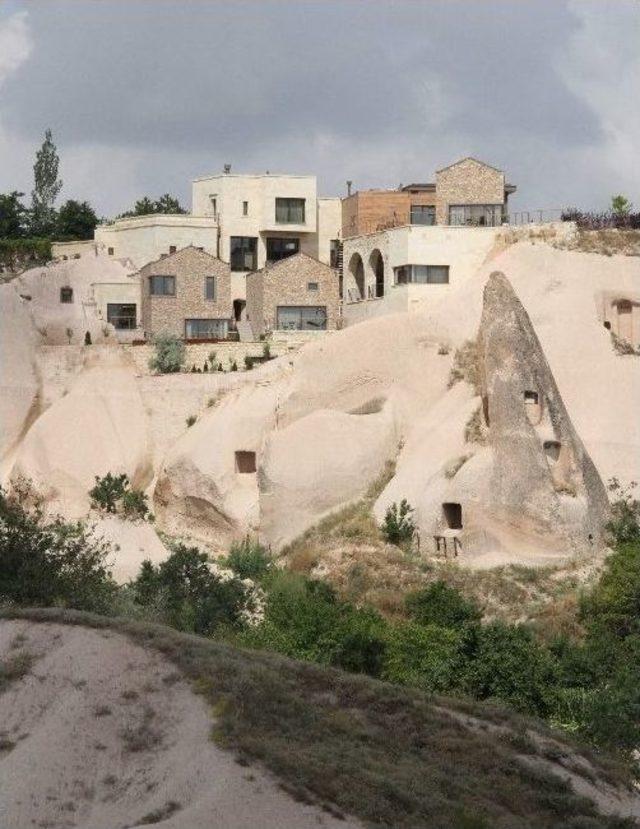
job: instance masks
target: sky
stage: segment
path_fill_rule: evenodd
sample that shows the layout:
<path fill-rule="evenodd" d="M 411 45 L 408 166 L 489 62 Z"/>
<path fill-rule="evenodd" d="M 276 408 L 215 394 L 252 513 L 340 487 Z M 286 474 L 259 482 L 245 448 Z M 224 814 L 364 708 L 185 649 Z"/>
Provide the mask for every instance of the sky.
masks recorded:
<path fill-rule="evenodd" d="M 190 181 L 196 177 L 219 172 L 229 162 L 234 172 L 278 172 L 317 175 L 320 195 L 345 195 L 347 178 L 359 189 L 433 180 L 435 170 L 470 154 L 502 169 L 517 188 L 513 209 L 606 209 L 612 194 L 622 192 L 640 208 L 640 3 L 635 0 L 249 0 L 101 0 L 97 2 L 74 0 L 0 0 L 0 192 L 32 190 L 34 155 L 50 127 L 60 155 L 61 199 L 89 200 L 100 216 L 112 216 L 130 207 L 137 198 L 171 192 L 190 208 Z"/>

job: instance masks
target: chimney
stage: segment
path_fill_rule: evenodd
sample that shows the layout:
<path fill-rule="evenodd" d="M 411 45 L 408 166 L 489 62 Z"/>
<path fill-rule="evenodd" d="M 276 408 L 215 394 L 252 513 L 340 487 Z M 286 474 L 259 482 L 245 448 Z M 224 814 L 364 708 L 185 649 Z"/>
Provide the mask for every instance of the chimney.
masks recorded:
<path fill-rule="evenodd" d="M 231 164 L 229 163 L 225 163 L 223 166 L 223 170 L 224 174 L 229 174 L 231 171 Z"/>
<path fill-rule="evenodd" d="M 346 181 L 347 187 L 347 195 L 350 196 L 351 194 L 353 181 L 352 180 L 348 180 Z"/>

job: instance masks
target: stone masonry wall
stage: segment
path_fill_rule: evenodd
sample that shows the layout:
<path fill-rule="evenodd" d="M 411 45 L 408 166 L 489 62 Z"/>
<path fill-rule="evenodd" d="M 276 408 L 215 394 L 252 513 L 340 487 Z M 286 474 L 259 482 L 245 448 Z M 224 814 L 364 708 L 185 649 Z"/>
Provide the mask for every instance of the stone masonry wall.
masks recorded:
<path fill-rule="evenodd" d="M 259 336 L 276 328 L 278 306 L 325 306 L 327 313 L 327 330 L 338 328 L 339 310 L 339 279 L 337 271 L 304 254 L 297 254 L 260 271 L 247 283 L 248 301 L 249 306 L 249 293 L 256 290 L 259 279 L 262 283 L 263 310 L 262 319 L 262 330 L 256 330 L 255 321 L 250 318 L 254 336 Z M 318 290 L 309 290 L 308 283 L 318 283 Z"/>
<path fill-rule="evenodd" d="M 436 173 L 436 224 L 447 224 L 449 204 L 503 204 L 505 181 L 504 173 L 474 159 L 467 158 Z"/>
<path fill-rule="evenodd" d="M 140 270 L 142 301 L 142 326 L 147 336 L 163 332 L 171 333 L 179 337 L 185 337 L 185 319 L 228 319 L 232 318 L 231 276 L 228 264 L 194 247 L 188 247 L 155 262 L 149 263 Z M 150 275 L 172 275 L 176 277 L 176 296 L 150 296 Z M 216 300 L 207 300 L 205 292 L 205 276 L 216 276 Z"/>

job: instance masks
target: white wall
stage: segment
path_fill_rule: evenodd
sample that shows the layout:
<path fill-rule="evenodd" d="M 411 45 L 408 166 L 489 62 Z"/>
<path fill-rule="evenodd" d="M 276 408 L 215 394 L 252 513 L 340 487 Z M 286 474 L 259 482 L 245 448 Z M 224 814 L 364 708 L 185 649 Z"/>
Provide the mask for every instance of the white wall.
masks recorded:
<path fill-rule="evenodd" d="M 343 313 L 345 324 L 349 324 L 371 316 L 378 316 L 399 311 L 419 310 L 428 306 L 431 301 L 439 299 L 453 287 L 470 278 L 485 261 L 495 247 L 500 228 L 429 226 L 403 226 L 345 240 L 343 253 L 344 271 L 344 297 L 348 296 L 349 289 L 355 290 L 355 282 L 348 267 L 354 253 L 358 253 L 364 262 L 365 288 L 365 298 L 369 296 L 369 288 L 375 287 L 375 274 L 370 263 L 370 257 L 374 250 L 379 250 L 382 255 L 384 266 L 385 297 L 375 299 L 367 299 L 355 304 L 345 303 Z M 418 265 L 449 265 L 449 284 L 394 286 L 394 268 L 409 264 Z M 363 309 L 362 305 L 373 305 L 371 309 Z"/>
<path fill-rule="evenodd" d="M 206 252 L 216 256 L 217 234 L 217 224 L 213 219 L 183 215 L 157 215 L 131 218 L 119 220 L 109 225 L 100 225 L 96 228 L 94 237 L 100 254 L 107 254 L 109 247 L 113 248 L 113 259 L 130 259 L 135 268 L 139 268 L 152 261 L 159 259 L 162 254 L 168 254 L 170 245 L 175 245 L 178 250 L 188 246 L 203 247 Z"/>

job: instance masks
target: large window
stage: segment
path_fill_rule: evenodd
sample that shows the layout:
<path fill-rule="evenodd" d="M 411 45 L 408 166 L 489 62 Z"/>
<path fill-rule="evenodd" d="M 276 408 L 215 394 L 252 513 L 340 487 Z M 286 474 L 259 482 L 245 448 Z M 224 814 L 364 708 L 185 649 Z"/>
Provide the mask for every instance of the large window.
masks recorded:
<path fill-rule="evenodd" d="M 435 206 L 431 205 L 422 205 L 412 204 L 410 214 L 410 223 L 413 225 L 435 225 Z"/>
<path fill-rule="evenodd" d="M 70 287 L 62 287 L 60 290 L 60 303 L 66 304 L 73 303 L 73 289 Z"/>
<path fill-rule="evenodd" d="M 395 284 L 399 285 L 408 284 L 447 284 L 449 281 L 449 266 L 413 265 L 405 265 L 405 266 L 394 268 Z"/>
<path fill-rule="evenodd" d="M 277 238 L 267 237 L 267 260 L 273 262 L 281 260 L 298 253 L 300 244 L 298 238 Z"/>
<path fill-rule="evenodd" d="M 230 239 L 230 263 L 232 271 L 252 271 L 257 269 L 257 237 L 250 237 L 232 236 Z"/>
<path fill-rule="evenodd" d="M 224 339 L 227 337 L 228 323 L 227 319 L 185 319 L 185 339 Z"/>
<path fill-rule="evenodd" d="M 175 276 L 169 275 L 153 275 L 149 277 L 150 293 L 152 295 L 175 296 Z"/>
<path fill-rule="evenodd" d="M 327 319 L 326 306 L 278 306 L 277 311 L 277 329 L 282 330 L 325 330 L 327 326 Z"/>
<path fill-rule="evenodd" d="M 449 225 L 480 226 L 499 226 L 502 224 L 503 212 L 503 204 L 467 204 L 463 205 L 449 205 Z"/>
<path fill-rule="evenodd" d="M 282 223 L 305 224 L 305 199 L 297 198 L 276 198 L 276 223 Z"/>
<path fill-rule="evenodd" d="M 205 276 L 205 299 L 215 301 L 216 299 L 216 276 Z"/>
<path fill-rule="evenodd" d="M 107 321 L 113 325 L 118 330 L 132 330 L 136 328 L 136 304 L 107 303 Z"/>

